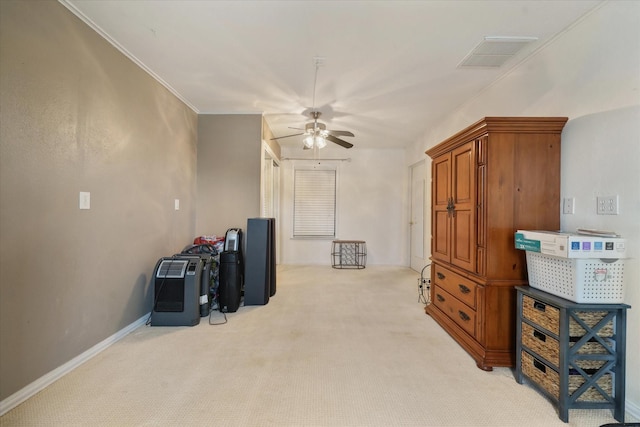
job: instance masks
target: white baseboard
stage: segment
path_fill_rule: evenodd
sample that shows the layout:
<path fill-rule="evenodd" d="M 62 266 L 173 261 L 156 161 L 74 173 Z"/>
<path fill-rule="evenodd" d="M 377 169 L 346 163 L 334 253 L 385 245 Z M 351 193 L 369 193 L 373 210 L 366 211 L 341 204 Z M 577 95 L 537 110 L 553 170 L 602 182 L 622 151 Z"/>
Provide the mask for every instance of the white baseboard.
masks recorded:
<path fill-rule="evenodd" d="M 35 381 L 0 402 L 0 417 L 31 397 L 82 364 L 98 354 L 139 327 L 145 324 L 150 314 L 149 312 L 142 317 L 101 342 L 92 347 L 63 365 L 44 375 Z"/>

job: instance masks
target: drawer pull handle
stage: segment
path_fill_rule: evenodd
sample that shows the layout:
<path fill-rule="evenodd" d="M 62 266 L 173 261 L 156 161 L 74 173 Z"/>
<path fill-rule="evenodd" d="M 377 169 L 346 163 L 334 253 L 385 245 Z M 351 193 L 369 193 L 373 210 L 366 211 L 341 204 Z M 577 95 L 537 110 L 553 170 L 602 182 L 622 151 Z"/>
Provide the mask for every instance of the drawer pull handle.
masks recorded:
<path fill-rule="evenodd" d="M 466 286 L 462 284 L 460 284 L 458 285 L 460 290 L 463 294 L 467 294 L 471 292 L 471 290 Z"/>
<path fill-rule="evenodd" d="M 533 336 L 539 340 L 543 342 L 546 342 L 546 335 L 536 330 L 533 331 Z"/>
<path fill-rule="evenodd" d="M 471 319 L 467 314 L 462 311 L 459 310 L 459 315 L 462 320 L 466 322 L 470 320 Z"/>
<path fill-rule="evenodd" d="M 438 294 L 436 296 L 438 300 L 438 301 L 443 302 L 445 301 L 445 299 L 442 295 Z"/>
<path fill-rule="evenodd" d="M 535 359 L 534 358 L 533 363 L 534 367 L 541 371 L 541 372 L 546 373 L 546 366 L 542 363 Z"/>
<path fill-rule="evenodd" d="M 535 301 L 533 305 L 533 308 L 539 311 L 544 312 L 546 311 L 546 305 L 537 301 Z"/>
<path fill-rule="evenodd" d="M 437 272 L 436 274 L 439 279 L 442 280 L 445 278 L 445 275 L 440 272 Z"/>

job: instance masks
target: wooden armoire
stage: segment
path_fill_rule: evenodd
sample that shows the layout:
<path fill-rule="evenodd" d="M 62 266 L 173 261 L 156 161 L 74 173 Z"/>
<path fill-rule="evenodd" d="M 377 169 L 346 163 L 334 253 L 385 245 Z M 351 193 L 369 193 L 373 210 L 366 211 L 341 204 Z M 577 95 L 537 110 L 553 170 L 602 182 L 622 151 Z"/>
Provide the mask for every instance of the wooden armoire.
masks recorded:
<path fill-rule="evenodd" d="M 561 132 L 568 118 L 561 117 L 486 117 L 426 151 L 432 162 L 431 261 L 431 301 L 425 311 L 452 336 L 475 360 L 478 367 L 489 371 L 495 366 L 515 366 L 516 286 L 527 284 L 525 252 L 515 249 L 514 234 L 518 229 L 539 230 L 560 230 L 560 174 Z"/>

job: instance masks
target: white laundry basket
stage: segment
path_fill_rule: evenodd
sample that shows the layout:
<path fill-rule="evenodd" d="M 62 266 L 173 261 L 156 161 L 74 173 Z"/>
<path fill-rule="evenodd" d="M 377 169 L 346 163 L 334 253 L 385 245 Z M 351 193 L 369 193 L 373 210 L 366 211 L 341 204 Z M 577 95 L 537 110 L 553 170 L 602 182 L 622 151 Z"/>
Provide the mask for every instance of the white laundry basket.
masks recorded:
<path fill-rule="evenodd" d="M 583 259 L 579 258 L 566 258 L 529 251 L 526 251 L 527 268 L 530 286 L 578 303 L 612 304 L 623 303 L 624 297 L 623 277 L 624 273 L 624 258 L 605 260 L 594 258 Z"/>

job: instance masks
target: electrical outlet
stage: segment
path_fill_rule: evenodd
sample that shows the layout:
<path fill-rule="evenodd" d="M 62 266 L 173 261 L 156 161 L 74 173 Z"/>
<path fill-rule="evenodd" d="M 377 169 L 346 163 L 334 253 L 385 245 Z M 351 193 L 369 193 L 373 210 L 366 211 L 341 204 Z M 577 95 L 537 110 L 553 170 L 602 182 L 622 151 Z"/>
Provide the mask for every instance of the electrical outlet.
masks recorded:
<path fill-rule="evenodd" d="M 563 214 L 574 214 L 575 212 L 575 198 L 571 197 L 569 198 L 564 198 L 563 201 Z"/>
<path fill-rule="evenodd" d="M 597 215 L 619 215 L 619 209 L 618 196 L 616 195 L 614 196 L 597 196 Z"/>

